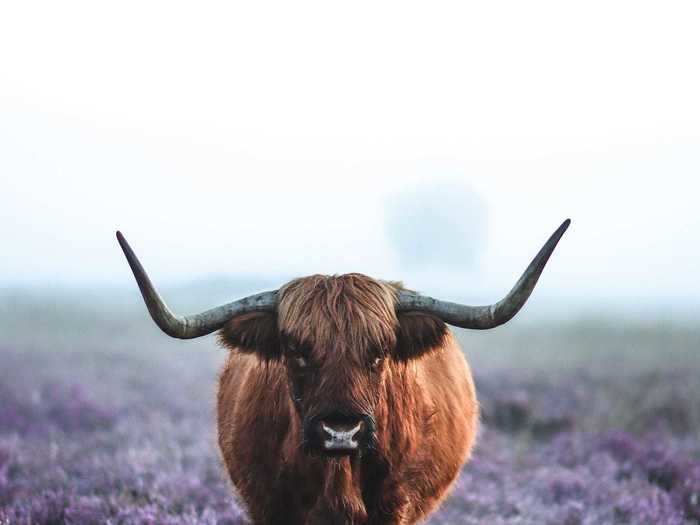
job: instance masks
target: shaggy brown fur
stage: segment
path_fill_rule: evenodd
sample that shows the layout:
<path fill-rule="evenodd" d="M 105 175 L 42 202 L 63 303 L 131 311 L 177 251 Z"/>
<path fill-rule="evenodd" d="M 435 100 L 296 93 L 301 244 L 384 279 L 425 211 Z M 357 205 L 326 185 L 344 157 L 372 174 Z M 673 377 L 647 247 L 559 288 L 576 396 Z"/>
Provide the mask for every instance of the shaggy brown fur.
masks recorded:
<path fill-rule="evenodd" d="M 231 351 L 220 377 L 218 397 L 219 444 L 229 475 L 255 524 L 412 524 L 422 519 L 441 502 L 471 451 L 477 430 L 478 408 L 470 370 L 452 334 L 442 321 L 422 313 L 395 313 L 397 284 L 381 282 L 359 274 L 335 276 L 313 276 L 292 281 L 281 289 L 278 314 L 254 313 L 233 318 L 221 331 L 220 339 Z M 367 414 L 376 426 L 375 440 L 358 455 L 327 457 L 304 450 L 304 423 L 310 418 L 330 410 Z M 308 364 L 299 366 L 300 357 Z"/>

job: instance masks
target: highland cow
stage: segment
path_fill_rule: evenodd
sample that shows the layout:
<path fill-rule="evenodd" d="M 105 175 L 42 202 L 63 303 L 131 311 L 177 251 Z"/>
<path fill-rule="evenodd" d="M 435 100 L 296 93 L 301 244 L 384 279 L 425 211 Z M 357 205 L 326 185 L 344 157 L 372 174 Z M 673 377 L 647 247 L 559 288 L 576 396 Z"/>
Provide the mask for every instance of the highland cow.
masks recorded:
<path fill-rule="evenodd" d="M 477 307 L 437 300 L 406 289 L 398 283 L 376 280 L 361 274 L 333 276 L 316 275 L 295 280 L 274 291 L 257 294 L 195 315 L 177 317 L 165 305 L 121 233 L 116 233 L 153 319 L 167 335 L 188 339 L 219 331 L 219 341 L 230 350 L 218 383 L 218 443 L 231 481 L 255 524 L 411 524 L 420 521 L 439 505 L 470 455 L 478 428 L 479 410 L 472 376 L 466 360 L 447 324 L 472 329 L 489 329 L 509 321 L 526 302 L 557 243 L 570 223 L 567 219 L 547 241 L 510 293 L 497 304 Z"/>

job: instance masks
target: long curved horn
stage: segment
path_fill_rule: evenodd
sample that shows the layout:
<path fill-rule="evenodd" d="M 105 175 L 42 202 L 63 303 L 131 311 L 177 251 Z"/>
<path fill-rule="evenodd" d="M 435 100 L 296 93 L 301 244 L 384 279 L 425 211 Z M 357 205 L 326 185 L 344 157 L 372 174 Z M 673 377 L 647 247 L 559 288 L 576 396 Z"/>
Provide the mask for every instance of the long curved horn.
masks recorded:
<path fill-rule="evenodd" d="M 464 328 L 477 329 L 490 329 L 505 323 L 514 317 L 526 302 L 534 288 L 547 262 L 560 239 L 571 222 L 568 218 L 552 235 L 532 261 L 515 285 L 505 298 L 495 304 L 486 306 L 469 306 L 451 302 L 439 300 L 410 291 L 399 291 L 397 310 L 402 311 L 421 311 L 435 315 L 448 324 Z"/>
<path fill-rule="evenodd" d="M 117 231 L 116 236 L 131 268 L 149 312 L 156 324 L 169 336 L 182 339 L 190 339 L 206 335 L 222 327 L 228 320 L 237 315 L 253 311 L 276 311 L 278 291 L 271 291 L 259 293 L 200 313 L 187 316 L 177 316 L 168 307 L 155 289 L 146 272 L 121 232 Z"/>

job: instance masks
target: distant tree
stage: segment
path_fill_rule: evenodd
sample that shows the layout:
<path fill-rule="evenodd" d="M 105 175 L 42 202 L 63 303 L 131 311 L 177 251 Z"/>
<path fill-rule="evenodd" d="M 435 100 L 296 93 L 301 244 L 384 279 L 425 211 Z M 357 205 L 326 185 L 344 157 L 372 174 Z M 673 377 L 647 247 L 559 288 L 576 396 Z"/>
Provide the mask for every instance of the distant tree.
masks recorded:
<path fill-rule="evenodd" d="M 386 226 L 388 239 L 398 256 L 400 264 L 407 269 L 418 270 L 436 267 L 451 268 L 457 267 L 466 268 L 473 267 L 477 262 L 478 254 L 482 252 L 485 244 L 487 215 L 486 207 L 479 195 L 462 183 L 455 181 L 439 181 L 404 189 L 392 195 L 386 203 Z"/>

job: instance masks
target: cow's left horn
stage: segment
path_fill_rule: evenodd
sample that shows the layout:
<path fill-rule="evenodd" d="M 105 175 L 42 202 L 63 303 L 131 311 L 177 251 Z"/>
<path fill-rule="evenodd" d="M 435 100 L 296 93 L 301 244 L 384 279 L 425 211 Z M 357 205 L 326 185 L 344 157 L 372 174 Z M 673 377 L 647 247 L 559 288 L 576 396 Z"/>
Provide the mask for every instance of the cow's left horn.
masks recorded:
<path fill-rule="evenodd" d="M 448 324 L 464 328 L 477 329 L 490 329 L 505 323 L 514 317 L 526 302 L 534 288 L 548 260 L 560 239 L 570 224 L 570 220 L 566 219 L 562 224 L 552 235 L 532 261 L 519 280 L 505 298 L 495 304 L 486 306 L 470 306 L 439 300 L 410 291 L 400 291 L 398 298 L 398 311 L 422 311 L 436 316 Z"/>
<path fill-rule="evenodd" d="M 172 337 L 184 339 L 190 339 L 206 335 L 222 327 L 228 320 L 237 315 L 253 311 L 276 311 L 278 291 L 263 292 L 196 314 L 185 316 L 180 316 L 173 314 L 155 289 L 148 276 L 138 259 L 122 234 L 118 231 L 117 238 L 131 268 L 149 312 L 154 321 L 164 332 Z"/>

